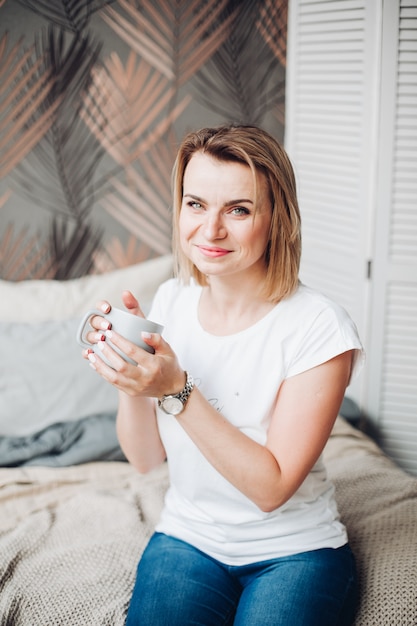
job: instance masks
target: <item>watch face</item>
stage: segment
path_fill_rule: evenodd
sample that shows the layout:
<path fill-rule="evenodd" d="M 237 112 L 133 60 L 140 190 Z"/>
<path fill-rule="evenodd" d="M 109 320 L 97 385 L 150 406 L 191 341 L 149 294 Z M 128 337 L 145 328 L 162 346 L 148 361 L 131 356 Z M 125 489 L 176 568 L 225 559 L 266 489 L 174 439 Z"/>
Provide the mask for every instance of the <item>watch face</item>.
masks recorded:
<path fill-rule="evenodd" d="M 177 415 L 183 410 L 184 406 L 182 402 L 179 398 L 173 397 L 166 397 L 163 401 L 161 405 L 164 411 L 169 414 L 173 415 Z"/>

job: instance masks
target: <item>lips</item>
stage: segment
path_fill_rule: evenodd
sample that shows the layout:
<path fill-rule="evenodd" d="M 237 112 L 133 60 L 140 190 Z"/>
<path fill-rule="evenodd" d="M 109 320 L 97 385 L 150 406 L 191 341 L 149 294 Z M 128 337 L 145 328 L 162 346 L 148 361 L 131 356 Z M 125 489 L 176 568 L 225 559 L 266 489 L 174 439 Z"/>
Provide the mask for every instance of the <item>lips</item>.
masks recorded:
<path fill-rule="evenodd" d="M 205 256 L 213 258 L 221 257 L 226 255 L 230 253 L 232 251 L 222 248 L 215 247 L 209 246 L 197 246 L 200 252 Z"/>

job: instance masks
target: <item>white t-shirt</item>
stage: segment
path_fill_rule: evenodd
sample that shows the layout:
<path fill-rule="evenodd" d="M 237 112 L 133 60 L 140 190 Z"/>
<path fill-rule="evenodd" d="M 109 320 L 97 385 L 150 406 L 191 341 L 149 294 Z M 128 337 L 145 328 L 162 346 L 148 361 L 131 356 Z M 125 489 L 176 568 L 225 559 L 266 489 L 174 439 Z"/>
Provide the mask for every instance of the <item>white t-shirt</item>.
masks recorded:
<path fill-rule="evenodd" d="M 353 370 L 355 375 L 362 361 L 363 351 L 355 326 L 345 311 L 327 298 L 303 285 L 290 297 L 280 302 L 264 317 L 248 329 L 226 336 L 215 336 L 203 330 L 198 319 L 198 305 L 202 287 L 193 284 L 184 287 L 174 278 L 162 285 L 156 294 L 149 318 L 164 325 L 163 335 L 177 355 L 181 366 L 192 374 L 197 385 L 207 400 L 228 420 L 254 441 L 265 444 L 273 404 L 282 381 L 318 365 L 350 349 L 357 349 Z M 284 505 L 271 512 L 263 512 L 250 500 L 224 478 L 205 458 L 175 418 L 157 409 L 158 426 L 167 454 L 170 477 L 170 483 L 161 517 L 156 530 L 186 541 L 215 558 L 229 565 L 240 565 L 324 547 L 339 547 L 347 542 L 345 527 L 340 523 L 334 496 L 334 488 L 327 478 L 321 458 L 298 490 Z"/>

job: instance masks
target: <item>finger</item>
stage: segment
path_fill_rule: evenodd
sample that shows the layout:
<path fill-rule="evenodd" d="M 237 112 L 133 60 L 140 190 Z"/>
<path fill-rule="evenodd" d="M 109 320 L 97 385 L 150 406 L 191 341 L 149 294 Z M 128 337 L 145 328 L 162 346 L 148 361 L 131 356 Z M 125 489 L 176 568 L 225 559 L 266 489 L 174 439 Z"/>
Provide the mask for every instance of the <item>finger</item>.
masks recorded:
<path fill-rule="evenodd" d="M 100 351 L 94 352 L 94 349 L 87 349 L 85 354 L 90 366 L 99 373 L 106 380 L 110 381 L 110 377 L 108 375 L 108 371 L 113 372 L 113 369 L 106 364 L 100 357 Z"/>
<path fill-rule="evenodd" d="M 92 349 L 86 350 L 90 367 L 96 371 L 102 378 L 119 390 L 129 395 L 137 395 L 137 391 L 135 385 L 135 378 L 132 372 L 137 372 L 138 368 L 129 364 L 112 350 L 108 346 L 103 346 L 103 350 L 94 353 Z M 106 352 L 106 359 L 113 361 L 111 366 L 108 365 L 99 357 Z"/>
<path fill-rule="evenodd" d="M 132 293 L 131 291 L 125 290 L 122 293 L 122 300 L 126 308 L 132 313 L 139 316 L 144 318 L 145 316 L 142 310 L 138 301 Z"/>
<path fill-rule="evenodd" d="M 106 319 L 100 316 L 95 315 L 90 318 L 89 323 L 93 329 L 98 330 L 96 331 L 102 330 L 104 331 L 109 329 L 111 327 L 111 323 Z"/>
<path fill-rule="evenodd" d="M 129 365 L 122 357 L 113 350 L 111 346 L 104 341 L 102 341 L 97 344 L 96 350 L 88 349 L 86 354 L 91 366 L 95 369 L 108 381 L 114 384 L 116 372 L 123 373 Z"/>
<path fill-rule="evenodd" d="M 141 337 L 144 342 L 145 343 L 154 349 L 155 353 L 162 353 L 168 345 L 163 339 L 160 334 L 156 333 L 152 333 L 145 331 L 141 331 Z"/>
<path fill-rule="evenodd" d="M 98 315 L 93 315 L 89 318 L 88 322 L 91 327 L 96 330 L 106 330 L 111 327 L 111 323 L 103 317 Z M 106 301 L 99 301 L 96 305 L 96 309 L 103 311 L 103 316 L 111 310 L 111 305 Z"/>
<path fill-rule="evenodd" d="M 103 317 L 95 315 L 89 319 L 89 323 L 94 329 L 99 330 L 106 330 L 111 327 L 111 323 Z M 103 315 L 107 313 L 111 310 L 111 306 L 109 302 L 103 300 L 96 303 L 96 308 L 103 311 Z"/>
<path fill-rule="evenodd" d="M 123 357 L 124 356 L 118 354 L 110 344 L 106 341 L 102 341 L 97 344 L 97 348 L 96 353 L 100 358 L 104 358 L 107 363 L 104 363 L 113 370 L 120 372 L 123 372 L 129 364 Z"/>
<path fill-rule="evenodd" d="M 89 360 L 89 355 L 93 353 L 93 349 L 91 348 L 86 349 L 82 350 L 82 356 L 84 359 Z"/>
<path fill-rule="evenodd" d="M 104 314 L 108 313 L 111 309 L 111 306 L 109 302 L 105 300 L 101 300 L 96 303 L 96 308 L 100 309 Z"/>
<path fill-rule="evenodd" d="M 86 333 L 84 338 L 86 342 L 90 344 L 94 344 L 105 340 L 105 335 L 103 331 L 97 331 L 93 330 Z M 104 329 L 107 330 L 108 328 Z"/>
<path fill-rule="evenodd" d="M 111 330 L 106 331 L 105 336 L 111 343 L 114 346 L 124 355 L 133 361 L 136 365 L 144 365 L 149 357 L 149 352 L 142 347 L 137 345 L 111 329 Z"/>

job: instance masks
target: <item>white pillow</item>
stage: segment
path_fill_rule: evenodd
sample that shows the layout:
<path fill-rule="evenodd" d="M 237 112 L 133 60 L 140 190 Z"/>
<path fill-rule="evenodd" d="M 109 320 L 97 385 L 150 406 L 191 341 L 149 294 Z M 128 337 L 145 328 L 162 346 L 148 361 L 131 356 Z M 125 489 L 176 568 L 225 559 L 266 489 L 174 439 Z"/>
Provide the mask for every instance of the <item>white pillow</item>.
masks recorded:
<path fill-rule="evenodd" d="M 80 347 L 75 340 L 76 330 L 79 323 L 79 318 L 71 320 L 65 320 L 35 323 L 0 322 L 0 343 L 1 349 L 0 372 L 0 436 L 21 437 L 34 434 L 53 424 L 75 421 L 94 415 L 105 414 L 116 414 L 118 401 L 117 390 L 98 375 L 82 357 Z"/>
<path fill-rule="evenodd" d="M 117 391 L 89 367 L 87 362 L 82 358 L 80 346 L 76 343 L 76 331 L 82 315 L 99 300 L 107 298 L 113 306 L 122 306 L 121 293 L 126 288 L 135 294 L 146 312 L 159 285 L 172 276 L 172 256 L 165 256 L 105 274 L 90 276 L 68 281 L 25 281 L 14 283 L 0 280 L 0 436 L 21 437 L 39 432 L 46 427 L 59 422 L 75 421 L 93 415 L 117 412 Z"/>
<path fill-rule="evenodd" d="M 121 292 L 126 289 L 132 291 L 139 301 L 144 311 L 148 310 L 153 297 L 158 286 L 172 276 L 172 255 L 167 255 L 104 274 L 87 276 L 77 279 L 65 281 L 47 280 L 33 280 L 14 282 L 0 280 L 0 321 L 27 322 L 36 322 L 52 320 L 70 319 L 82 315 L 85 311 L 94 306 L 98 300 L 107 299 L 113 306 L 122 307 Z"/>

